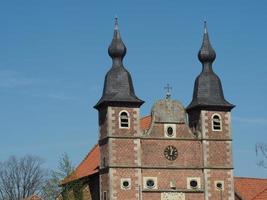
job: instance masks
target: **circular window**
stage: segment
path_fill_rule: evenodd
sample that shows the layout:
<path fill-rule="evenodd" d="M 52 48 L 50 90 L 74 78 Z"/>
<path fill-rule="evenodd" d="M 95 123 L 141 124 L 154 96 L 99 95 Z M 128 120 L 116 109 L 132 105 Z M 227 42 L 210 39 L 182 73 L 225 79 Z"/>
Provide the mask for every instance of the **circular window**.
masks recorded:
<path fill-rule="evenodd" d="M 173 128 L 172 127 L 168 127 L 167 130 L 167 134 L 169 137 L 173 136 Z"/>
<path fill-rule="evenodd" d="M 121 184 L 121 187 L 124 189 L 129 189 L 131 186 L 131 184 L 129 180 L 123 180 Z"/>
<path fill-rule="evenodd" d="M 155 187 L 155 183 L 154 180 L 150 179 L 148 180 L 147 180 L 146 184 L 147 188 L 154 188 Z"/>
<path fill-rule="evenodd" d="M 221 182 L 218 182 L 216 185 L 217 189 L 220 189 L 221 190 L 223 186 Z"/>
<path fill-rule="evenodd" d="M 128 187 L 129 186 L 129 182 L 128 181 L 124 181 L 123 184 L 124 187 Z"/>
<path fill-rule="evenodd" d="M 190 183 L 190 187 L 194 189 L 196 189 L 198 185 L 198 182 L 195 180 L 191 180 Z"/>

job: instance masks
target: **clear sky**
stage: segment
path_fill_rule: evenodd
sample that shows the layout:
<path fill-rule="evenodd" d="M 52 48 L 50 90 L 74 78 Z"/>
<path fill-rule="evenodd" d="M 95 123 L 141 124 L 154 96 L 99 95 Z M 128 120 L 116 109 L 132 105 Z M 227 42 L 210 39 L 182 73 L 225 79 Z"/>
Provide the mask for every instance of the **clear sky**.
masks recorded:
<path fill-rule="evenodd" d="M 203 21 L 207 20 L 211 42 L 218 55 L 213 68 L 221 78 L 226 99 L 237 106 L 232 113 L 234 164 L 236 176 L 267 177 L 267 169 L 256 167 L 257 158 L 255 152 L 255 143 L 267 143 L 267 20 L 267 1 L 235 0 L 224 1 L 204 0 L 200 1 L 150 0 L 121 1 L 55 0 L 0 0 L 0 6 L 0 154 L 0 161 L 11 155 L 21 156 L 27 154 L 37 155 L 45 159 L 45 166 L 52 169 L 56 167 L 59 156 L 65 151 L 70 155 L 75 164 L 78 164 L 97 141 L 98 133 L 97 120 L 98 112 L 92 108 L 101 96 L 105 73 L 109 70 L 111 63 L 107 50 L 113 36 L 114 16 L 118 16 L 122 38 L 128 49 L 124 64 L 131 73 L 137 96 L 146 101 L 141 110 L 142 116 L 148 115 L 154 102 L 165 96 L 164 87 L 168 83 L 173 87 L 172 97 L 182 102 L 184 106 L 188 105 L 192 96 L 194 80 L 201 70 L 201 64 L 196 57 L 201 44 L 203 29 Z"/>

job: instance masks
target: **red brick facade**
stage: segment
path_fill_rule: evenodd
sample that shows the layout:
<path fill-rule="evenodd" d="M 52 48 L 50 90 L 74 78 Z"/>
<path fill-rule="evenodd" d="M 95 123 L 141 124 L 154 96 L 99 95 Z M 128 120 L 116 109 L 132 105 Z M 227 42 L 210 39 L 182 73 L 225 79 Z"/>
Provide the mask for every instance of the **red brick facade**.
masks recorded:
<path fill-rule="evenodd" d="M 156 103 L 152 110 L 150 127 L 145 130 L 141 130 L 140 125 L 139 108 L 130 106 L 118 107 L 109 106 L 99 112 L 100 116 L 99 119 L 105 119 L 99 121 L 100 129 L 100 138 L 99 142 L 101 163 L 100 168 L 100 200 L 104 200 L 104 194 L 107 200 L 163 200 L 167 199 L 192 200 L 196 199 L 201 200 L 221 199 L 234 200 L 231 136 L 231 121 L 229 112 L 198 111 L 189 113 L 189 124 L 186 120 L 186 114 L 184 109 L 180 103 L 170 99 L 164 99 Z M 120 115 L 121 111 L 126 111 L 129 115 L 129 128 L 120 127 Z M 166 149 L 169 145 L 177 149 L 177 157 L 173 159 L 168 159 L 165 154 Z M 213 130 L 213 118 L 214 114 L 220 115 L 221 130 Z M 173 132 L 172 136 L 168 136 L 166 131 L 168 127 L 172 127 Z M 148 187 L 148 180 L 154 182 L 152 187 Z M 196 181 L 197 187 L 192 187 L 192 181 Z M 123 186 L 125 180 L 128 187 Z M 219 182 L 221 189 L 217 187 Z"/>

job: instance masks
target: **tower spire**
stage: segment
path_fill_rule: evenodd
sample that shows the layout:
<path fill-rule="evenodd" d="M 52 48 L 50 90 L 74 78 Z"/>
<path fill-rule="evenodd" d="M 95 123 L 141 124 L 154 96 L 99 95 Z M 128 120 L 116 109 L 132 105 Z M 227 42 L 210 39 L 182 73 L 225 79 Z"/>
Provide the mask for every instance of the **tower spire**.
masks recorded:
<path fill-rule="evenodd" d="M 207 27 L 207 23 L 205 20 L 204 25 L 204 33 L 203 38 L 202 45 L 198 53 L 198 57 L 201 63 L 210 63 L 210 64 L 214 61 L 216 57 L 216 53 L 212 47 L 211 43 L 210 43 L 208 31 Z"/>
<path fill-rule="evenodd" d="M 113 61 L 113 67 L 122 67 L 123 65 L 122 61 L 125 55 L 126 55 L 127 49 L 122 40 L 120 35 L 118 21 L 118 17 L 115 17 L 114 33 L 112 41 L 108 49 L 108 52 Z"/>
<path fill-rule="evenodd" d="M 134 89 L 131 76 L 129 72 L 125 68 L 123 65 L 123 59 L 126 54 L 127 49 L 122 40 L 120 35 L 118 22 L 118 18 L 116 16 L 115 19 L 114 32 L 111 44 L 109 45 L 108 52 L 109 55 L 112 59 L 112 66 L 106 75 L 104 85 L 103 92 L 102 96 L 98 102 L 93 108 L 99 109 L 104 106 L 111 105 L 119 105 L 117 106 L 126 105 L 130 105 L 141 106 L 144 102 L 135 95 Z"/>
<path fill-rule="evenodd" d="M 200 49 L 198 53 L 198 57 L 203 66 L 202 73 L 201 71 L 200 75 L 196 78 L 194 87 L 193 98 L 191 102 L 187 108 L 187 111 L 191 110 L 195 108 L 207 108 L 218 109 L 231 110 L 234 106 L 225 100 L 221 83 L 220 78 L 216 75 L 212 69 L 212 64 L 216 57 L 216 54 L 210 43 L 207 27 L 207 23 L 204 21 L 204 32 L 202 44 Z"/>

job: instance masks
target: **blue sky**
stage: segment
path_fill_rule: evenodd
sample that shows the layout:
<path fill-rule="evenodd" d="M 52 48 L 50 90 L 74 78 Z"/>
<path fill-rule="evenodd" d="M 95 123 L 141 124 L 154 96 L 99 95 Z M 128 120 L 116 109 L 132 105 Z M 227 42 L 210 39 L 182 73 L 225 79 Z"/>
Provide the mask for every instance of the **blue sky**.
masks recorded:
<path fill-rule="evenodd" d="M 155 101 L 164 97 L 164 87 L 168 82 L 172 87 L 172 97 L 182 102 L 186 107 L 191 99 L 195 77 L 201 72 L 201 65 L 196 57 L 201 44 L 203 29 L 203 21 L 207 19 L 210 38 L 217 55 L 213 70 L 221 77 L 226 99 L 237 106 L 232 113 L 235 176 L 267 177 L 267 169 L 256 167 L 257 158 L 255 152 L 255 143 L 267 143 L 267 77 L 267 4 L 263 1 L 211 1 L 176 1 L 142 0 L 130 1 L 40 0 L 9 0 L 0 2 L 0 135 L 0 161 L 11 155 L 21 156 L 27 154 L 34 154 L 44 158 L 46 167 L 54 169 L 61 154 L 66 151 L 71 157 L 75 164 L 79 163 L 90 149 L 97 141 L 97 111 L 92 108 L 101 96 L 104 77 L 111 65 L 111 60 L 106 52 L 113 35 L 114 15 L 118 16 L 122 37 L 128 49 L 124 64 L 131 73 L 137 96 L 146 101 L 141 110 L 142 115 L 147 115 Z"/>

